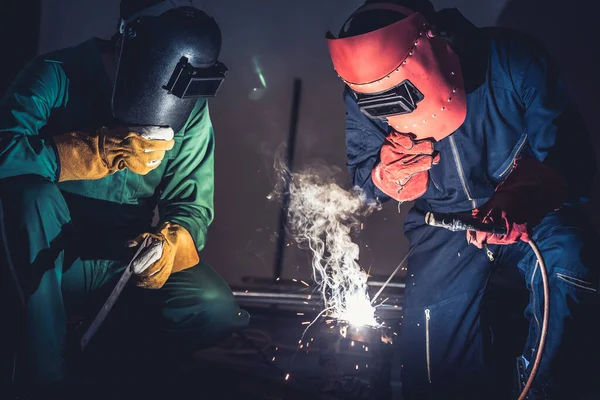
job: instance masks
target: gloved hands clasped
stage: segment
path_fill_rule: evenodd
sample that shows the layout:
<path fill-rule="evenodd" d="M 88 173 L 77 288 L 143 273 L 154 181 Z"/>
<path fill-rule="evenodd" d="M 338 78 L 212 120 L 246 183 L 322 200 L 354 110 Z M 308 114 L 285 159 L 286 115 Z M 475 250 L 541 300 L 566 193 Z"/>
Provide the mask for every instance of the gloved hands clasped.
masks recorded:
<path fill-rule="evenodd" d="M 504 235 L 499 235 L 481 232 L 467 231 L 467 241 L 481 249 L 485 243 L 503 245 L 516 243 L 521 240 L 526 242 L 530 240 L 531 229 L 538 224 L 549 213 L 560 208 L 568 198 L 568 186 L 564 178 L 548 166 L 533 158 L 525 157 L 516 160 L 510 173 L 497 187 L 491 198 L 480 208 L 473 210 L 473 216 L 484 223 L 494 223 L 504 225 L 508 232 Z"/>
<path fill-rule="evenodd" d="M 149 237 L 150 241 L 135 257 L 132 261 L 132 268 L 137 280 L 137 286 L 150 289 L 158 289 L 163 286 L 171 274 L 190 268 L 198 264 L 200 260 L 193 239 L 187 230 L 181 226 L 166 221 L 153 233 L 144 233 L 127 243 L 127 247 L 136 247 Z"/>
<path fill-rule="evenodd" d="M 374 168 L 371 175 L 374 184 L 384 193 L 394 199 L 401 202 L 414 200 L 423 195 L 427 189 L 429 182 L 429 176 L 428 171 L 431 167 L 439 162 L 440 155 L 434 151 L 432 140 L 413 141 L 411 135 L 403 133 L 392 131 L 387 137 L 380 151 L 380 161 Z"/>
<path fill-rule="evenodd" d="M 111 129 L 107 128 L 100 128 L 93 134 L 78 132 L 71 132 L 53 138 L 59 156 L 60 168 L 60 174 L 59 181 L 80 180 L 94 180 L 103 178 L 115 172 L 126 168 L 137 174 L 145 175 L 158 166 L 164 158 L 166 152 L 174 147 L 174 133 L 172 129 L 167 127 L 138 127 L 132 128 L 120 127 Z"/>

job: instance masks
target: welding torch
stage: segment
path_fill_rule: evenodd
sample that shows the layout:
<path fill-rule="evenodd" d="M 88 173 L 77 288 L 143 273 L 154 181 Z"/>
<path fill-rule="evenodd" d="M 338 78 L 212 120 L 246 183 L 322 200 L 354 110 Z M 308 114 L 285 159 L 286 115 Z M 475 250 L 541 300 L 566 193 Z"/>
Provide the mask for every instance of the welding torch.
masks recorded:
<path fill-rule="evenodd" d="M 451 231 L 475 231 L 500 235 L 504 235 L 508 232 L 505 227 L 499 225 L 484 223 L 478 220 L 472 218 L 468 218 L 455 214 L 448 214 L 432 212 L 425 213 L 425 221 L 428 225 L 447 229 Z M 529 239 L 527 243 L 530 245 L 537 259 L 542 278 L 544 295 L 544 301 L 543 320 L 536 357 L 528 380 L 518 399 L 524 400 L 531 387 L 534 378 L 538 370 L 546 339 L 548 329 L 549 311 L 549 286 L 547 273 L 547 269 L 540 251 L 533 239 Z"/>

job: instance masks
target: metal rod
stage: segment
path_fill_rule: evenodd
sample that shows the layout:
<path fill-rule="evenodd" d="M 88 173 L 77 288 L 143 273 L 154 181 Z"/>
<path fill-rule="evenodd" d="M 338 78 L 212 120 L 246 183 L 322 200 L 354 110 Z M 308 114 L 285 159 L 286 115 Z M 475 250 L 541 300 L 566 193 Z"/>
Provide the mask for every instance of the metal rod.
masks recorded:
<path fill-rule="evenodd" d="M 304 295 L 281 293 L 257 292 L 246 292 L 233 291 L 233 294 L 240 302 L 258 304 L 281 305 L 289 305 L 300 306 L 306 308 L 310 308 L 321 307 L 320 299 L 320 295 L 314 295 L 309 299 Z M 389 303 L 376 306 L 380 310 L 389 310 L 400 311 L 402 310 L 402 306 Z"/>
<path fill-rule="evenodd" d="M 237 297 L 259 297 L 278 298 L 297 299 L 301 299 L 306 300 L 308 295 L 304 294 L 282 293 L 260 292 L 242 292 L 234 291 L 233 294 Z M 316 300 L 320 299 L 320 295 L 314 295 L 310 298 Z"/>
<path fill-rule="evenodd" d="M 298 123 L 301 98 L 302 81 L 298 78 L 294 79 L 292 105 L 287 147 L 287 168 L 290 173 L 293 171 L 293 165 Z M 286 237 L 285 227 L 286 219 L 289 203 L 289 179 L 286 179 L 284 189 L 282 195 L 282 205 L 280 210 L 279 223 L 279 233 L 276 252 L 274 274 L 273 278 L 274 280 L 281 276 L 283 267 Z"/>
<path fill-rule="evenodd" d="M 367 282 L 368 286 L 373 286 L 375 287 L 384 286 L 384 285 L 389 288 L 405 288 L 407 284 L 403 283 L 395 283 L 387 282 L 373 281 Z"/>

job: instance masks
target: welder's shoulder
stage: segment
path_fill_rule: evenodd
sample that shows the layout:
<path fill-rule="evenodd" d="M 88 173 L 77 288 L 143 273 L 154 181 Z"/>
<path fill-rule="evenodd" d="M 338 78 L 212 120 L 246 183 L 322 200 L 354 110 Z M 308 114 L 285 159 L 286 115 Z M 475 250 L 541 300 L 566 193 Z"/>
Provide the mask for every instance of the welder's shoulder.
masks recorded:
<path fill-rule="evenodd" d="M 43 86 L 48 94 L 53 94 L 57 96 L 64 95 L 68 91 L 70 76 L 69 72 L 81 67 L 77 64 L 82 64 L 82 60 L 89 59 L 89 49 L 90 43 L 86 42 L 78 45 L 48 52 L 37 56 L 30 60 L 23 68 L 15 84 L 15 87 L 32 86 L 32 85 Z"/>
<path fill-rule="evenodd" d="M 184 134 L 188 136 L 193 135 L 199 135 L 203 136 L 208 134 L 212 134 L 213 128 L 209 110 L 209 104 L 207 99 L 202 98 L 197 100 L 183 128 L 178 134 L 179 135 Z"/>
<path fill-rule="evenodd" d="M 533 62 L 543 60 L 550 60 L 550 56 L 546 47 L 542 41 L 531 35 L 515 29 L 495 27 L 493 28 L 487 28 L 483 31 L 488 36 L 491 48 L 491 61 L 495 63 L 509 74 L 513 80 L 519 80 Z"/>
<path fill-rule="evenodd" d="M 373 123 L 373 120 L 363 113 L 360 109 L 356 98 L 352 90 L 347 86 L 345 86 L 343 96 L 345 104 L 346 112 L 346 125 L 352 125 L 350 126 L 356 125 L 366 129 Z"/>
<path fill-rule="evenodd" d="M 345 138 L 347 154 L 362 154 L 378 152 L 389 129 L 388 125 L 381 121 L 370 118 L 359 109 L 356 98 L 350 89 L 347 86 L 344 92 L 344 100 L 346 104 Z"/>

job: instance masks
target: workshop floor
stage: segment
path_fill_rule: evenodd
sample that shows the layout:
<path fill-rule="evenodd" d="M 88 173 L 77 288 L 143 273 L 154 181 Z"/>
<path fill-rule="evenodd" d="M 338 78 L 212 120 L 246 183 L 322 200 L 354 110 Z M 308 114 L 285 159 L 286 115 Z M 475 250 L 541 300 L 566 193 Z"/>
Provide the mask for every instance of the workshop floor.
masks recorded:
<path fill-rule="evenodd" d="M 389 388 L 391 392 L 387 396 L 379 390 L 372 390 L 371 379 L 374 375 L 373 363 L 376 362 L 373 347 L 359 341 L 353 343 L 348 339 L 342 340 L 336 357 L 338 377 L 333 383 L 320 363 L 319 348 L 322 335 L 317 324 L 308 328 L 300 344 L 300 339 L 320 308 L 309 300 L 285 305 L 281 299 L 275 304 L 259 304 L 249 298 L 240 300 L 242 307 L 251 313 L 250 325 L 238 335 L 228 338 L 217 347 L 196 352 L 190 360 L 176 367 L 176 371 L 171 371 L 169 379 L 164 378 L 164 371 L 154 371 L 133 384 L 127 373 L 115 385 L 104 382 L 93 389 L 94 399 L 131 399 L 136 398 L 151 399 L 216 399 L 289 400 L 304 399 L 327 400 L 331 399 L 352 400 L 402 400 L 400 374 L 401 362 L 398 339 L 391 347 L 392 351 Z M 387 302 L 392 307 L 383 313 L 385 322 L 391 331 L 399 330 L 401 319 L 401 309 L 393 306 L 402 302 L 402 294 L 387 290 Z M 266 289 L 258 284 L 247 286 L 251 292 Z M 281 286 L 281 292 L 290 292 L 287 288 Z M 106 368 L 112 368 L 110 360 Z"/>
<path fill-rule="evenodd" d="M 95 389 L 82 389 L 88 392 L 87 399 L 103 399 L 195 399 L 236 400 L 240 399 L 259 400 L 294 400 L 298 399 L 331 400 L 335 399 L 362 400 L 384 399 L 375 396 L 368 386 L 373 368 L 369 369 L 373 352 L 361 343 L 342 343 L 337 359 L 342 378 L 333 386 L 329 386 L 319 362 L 319 338 L 312 328 L 306 332 L 301 350 L 298 343 L 306 326 L 301 323 L 310 319 L 308 313 L 299 317 L 294 313 L 260 309 L 251 309 L 251 322 L 249 327 L 241 332 L 244 337 L 235 334 L 214 348 L 198 351 L 187 363 L 177 366 L 177 370 L 166 382 L 160 371 L 137 384 L 131 384 L 126 377 L 116 384 L 95 385 Z M 399 363 L 394 362 L 391 371 L 391 383 L 392 395 L 385 400 L 400 400 Z"/>
<path fill-rule="evenodd" d="M 308 329 L 300 346 L 299 341 L 307 326 L 301 323 L 309 320 L 306 315 L 298 316 L 274 315 L 255 311 L 249 328 L 243 332 L 247 340 L 232 339 L 223 343 L 220 348 L 197 352 L 198 368 L 218 368 L 223 374 L 225 381 L 238 380 L 237 393 L 225 398 L 278 399 L 360 399 L 369 400 L 379 398 L 369 387 L 373 369 L 373 351 L 369 352 L 369 344 L 342 339 L 337 357 L 341 379 L 332 386 L 319 362 L 319 345 L 320 337 L 316 325 Z M 400 399 L 399 363 L 392 362 L 390 386 L 393 400 Z M 260 352 L 249 341 L 253 342 Z"/>
<path fill-rule="evenodd" d="M 128 372 L 114 372 L 113 368 L 118 369 L 118 361 L 109 359 L 101 368 L 109 375 L 117 375 L 116 381 L 108 381 L 98 376 L 92 376 L 88 383 L 76 389 L 72 399 L 106 400 L 157 399 L 280 400 L 312 399 L 317 400 L 402 400 L 400 375 L 401 355 L 397 336 L 393 336 L 395 343 L 391 347 L 390 396 L 383 396 L 378 390 L 374 393 L 370 385 L 374 372 L 373 363 L 377 361 L 373 349 L 376 345 L 356 341 L 352 343 L 348 337 L 341 341 L 339 350 L 336 354 L 338 374 L 342 376 L 333 385 L 321 363 L 320 351 L 323 335 L 316 324 L 307 329 L 308 323 L 316 317 L 319 308 L 303 301 L 298 305 L 279 306 L 275 304 L 241 304 L 251 315 L 250 324 L 247 329 L 226 339 L 218 346 L 196 352 L 185 362 L 178 365 L 165 365 L 164 370 L 154 370 L 134 380 Z M 505 313 L 498 323 L 506 332 L 498 331 L 500 337 L 511 337 L 514 343 L 498 343 L 503 355 L 522 340 L 514 335 L 518 326 L 524 327 L 521 313 Z M 507 308 L 508 299 L 512 299 L 518 307 L 520 302 L 517 295 L 507 297 L 505 292 L 494 295 L 492 290 L 491 303 L 497 315 Z M 392 332 L 400 326 L 401 312 L 393 306 L 384 320 Z M 389 301 L 393 304 L 402 300 L 399 295 Z M 503 370 L 512 372 L 512 365 L 506 364 Z M 505 359 L 514 360 L 513 353 Z"/>

